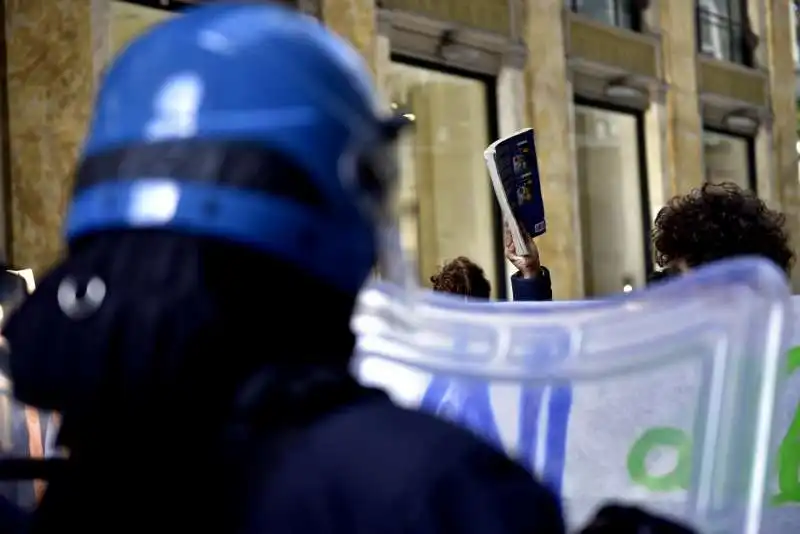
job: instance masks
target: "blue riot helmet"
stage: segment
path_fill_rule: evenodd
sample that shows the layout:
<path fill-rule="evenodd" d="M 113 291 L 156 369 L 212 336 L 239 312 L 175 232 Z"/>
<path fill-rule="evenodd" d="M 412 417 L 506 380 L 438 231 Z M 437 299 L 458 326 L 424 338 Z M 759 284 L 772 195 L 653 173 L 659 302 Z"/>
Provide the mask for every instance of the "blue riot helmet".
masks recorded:
<path fill-rule="evenodd" d="M 392 162 L 393 142 L 402 123 L 382 114 L 368 69 L 357 52 L 314 19 L 279 5 L 233 4 L 200 7 L 157 26 L 131 43 L 108 69 L 99 91 L 93 117 L 76 178 L 76 187 L 66 223 L 66 238 L 71 241 L 91 233 L 128 228 L 156 228 L 218 238 L 262 251 L 303 269 L 341 291 L 356 293 L 378 258 L 377 231 L 396 172 Z"/>

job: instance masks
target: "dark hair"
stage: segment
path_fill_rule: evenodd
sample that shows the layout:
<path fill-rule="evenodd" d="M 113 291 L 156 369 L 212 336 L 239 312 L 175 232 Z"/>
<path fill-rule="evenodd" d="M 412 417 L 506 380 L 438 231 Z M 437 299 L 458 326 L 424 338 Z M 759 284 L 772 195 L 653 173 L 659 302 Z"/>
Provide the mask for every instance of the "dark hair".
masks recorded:
<path fill-rule="evenodd" d="M 663 267 L 674 266 L 675 262 L 684 261 L 688 267 L 695 267 L 726 258 L 744 255 L 760 256 L 771 260 L 788 274 L 793 264 L 794 254 L 789 245 L 789 238 L 785 225 L 785 216 L 781 213 L 770 209 L 753 192 L 744 190 L 734 183 L 706 184 L 685 195 L 672 198 L 658 213 L 652 234 L 658 265 Z"/>
<path fill-rule="evenodd" d="M 194 393 L 213 372 L 217 398 L 240 386 L 243 379 L 265 366 L 284 367 L 288 361 L 297 367 L 332 366 L 346 371 L 354 339 L 348 327 L 355 297 L 338 292 L 298 268 L 246 248 L 211 239 L 163 231 L 133 230 L 93 234 L 71 244 L 69 255 L 39 282 L 37 289 L 9 319 L 4 332 L 14 349 L 15 393 L 28 404 L 59 411 L 73 405 L 127 403 L 142 405 L 151 398 L 154 402 L 181 397 L 178 384 Z M 268 346 L 253 348 L 268 333 L 269 341 L 275 343 L 279 333 L 295 330 L 308 320 L 307 304 L 318 297 L 325 306 L 326 319 L 337 323 L 325 334 L 325 346 L 312 340 L 310 348 L 297 355 L 294 350 Z M 71 278 L 82 287 L 93 277 L 99 277 L 108 289 L 100 310 L 83 320 L 72 320 L 60 310 L 57 295 L 63 279 Z"/>
<path fill-rule="evenodd" d="M 467 297 L 489 299 L 491 291 L 491 285 L 485 276 L 483 269 L 468 258 L 461 256 L 443 265 L 438 273 L 430 277 L 434 291 L 443 292 L 467 296 Z"/>
<path fill-rule="evenodd" d="M 226 480 L 216 488 L 187 488 L 187 502 L 209 507 L 211 520 L 236 523 L 242 516 L 240 506 L 252 488 L 245 466 L 262 465 L 261 453 L 279 446 L 281 436 L 362 393 L 348 371 L 355 339 L 348 328 L 356 296 L 339 292 L 299 266 L 288 264 L 246 247 L 204 237 L 161 230 L 124 230 L 90 234 L 70 244 L 69 253 L 52 271 L 41 277 L 37 288 L 14 313 L 3 330 L 13 354 L 9 359 L 16 397 L 27 404 L 58 411 L 63 416 L 57 442 L 71 451 L 64 485 L 53 484 L 47 491 L 69 491 L 69 480 L 107 480 L 110 494 L 154 480 L 191 477 L 207 468 L 214 480 Z M 86 317 L 72 318 L 64 314 L 58 295 L 65 279 L 82 288 L 96 276 L 107 288 L 100 307 Z M 325 317 L 325 334 L 308 336 L 309 312 L 308 304 Z M 173 500 L 158 488 L 148 495 L 148 506 L 157 512 Z M 200 428 L 201 434 L 187 451 L 179 445 Z M 127 467 L 132 453 L 140 460 L 135 470 Z"/>

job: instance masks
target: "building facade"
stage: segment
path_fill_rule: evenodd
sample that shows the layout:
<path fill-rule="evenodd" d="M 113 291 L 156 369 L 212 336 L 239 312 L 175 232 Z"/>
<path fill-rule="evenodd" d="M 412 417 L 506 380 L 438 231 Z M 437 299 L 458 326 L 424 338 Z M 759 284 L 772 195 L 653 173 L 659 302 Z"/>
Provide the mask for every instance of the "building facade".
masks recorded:
<path fill-rule="evenodd" d="M 403 181 L 398 207 L 404 244 L 423 283 L 445 259 L 467 255 L 482 265 L 502 298 L 509 269 L 503 259 L 502 227 L 481 153 L 493 139 L 530 126 L 536 130 L 537 146 L 549 232 L 537 241 L 543 261 L 552 271 L 556 299 L 601 295 L 643 285 L 653 262 L 648 238 L 652 219 L 667 199 L 709 181 L 734 181 L 750 189 L 787 214 L 796 240 L 800 244 L 800 185 L 798 181 L 793 12 L 788 0 L 330 0 L 295 0 L 298 7 L 319 18 L 356 45 L 371 65 L 387 105 L 415 120 L 415 128 L 398 147 Z M 9 262 L 42 271 L 60 254 L 60 226 L 72 182 L 72 172 L 85 130 L 98 77 L 113 54 L 136 34 L 165 17 L 178 16 L 188 3 L 171 0 L 118 1 L 114 0 L 4 0 L 6 81 L 3 102 L 3 250 Z"/>

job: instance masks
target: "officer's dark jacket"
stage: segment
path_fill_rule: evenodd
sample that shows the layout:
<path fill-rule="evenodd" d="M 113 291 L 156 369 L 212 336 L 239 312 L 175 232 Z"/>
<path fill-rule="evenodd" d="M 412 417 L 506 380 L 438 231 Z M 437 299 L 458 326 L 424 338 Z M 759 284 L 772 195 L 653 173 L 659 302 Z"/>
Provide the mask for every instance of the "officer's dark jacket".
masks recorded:
<path fill-rule="evenodd" d="M 523 468 L 462 429 L 428 415 L 399 408 L 384 395 L 352 383 L 348 400 L 302 424 L 283 429 L 279 437 L 246 431 L 231 454 L 216 455 L 202 440 L 214 441 L 213 422 L 184 439 L 180 448 L 153 446 L 139 439 L 135 448 L 119 442 L 115 454 L 105 450 L 75 458 L 73 471 L 52 482 L 31 529 L 32 533 L 133 531 L 188 532 L 203 529 L 210 532 L 256 534 L 562 534 L 565 530 L 558 501 Z"/>

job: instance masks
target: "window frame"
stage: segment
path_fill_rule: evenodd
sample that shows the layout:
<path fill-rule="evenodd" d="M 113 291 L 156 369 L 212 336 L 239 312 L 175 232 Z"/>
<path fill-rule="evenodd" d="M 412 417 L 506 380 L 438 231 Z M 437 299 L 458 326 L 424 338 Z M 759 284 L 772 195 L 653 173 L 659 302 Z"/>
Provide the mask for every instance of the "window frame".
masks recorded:
<path fill-rule="evenodd" d="M 757 178 L 756 141 L 754 136 L 733 131 L 704 124 L 702 128 L 702 133 L 708 132 L 714 134 L 721 135 L 741 140 L 746 142 L 747 172 L 747 180 L 748 186 L 754 194 L 758 195 Z M 703 183 L 708 183 L 706 179 L 705 158 L 704 156 Z"/>
<path fill-rule="evenodd" d="M 640 10 L 636 5 L 635 0 L 605 0 L 613 5 L 613 22 L 612 27 L 633 31 L 638 33 L 642 31 L 642 14 Z M 582 0 L 568 0 L 569 10 L 574 13 L 585 16 L 581 4 Z M 630 2 L 630 25 L 626 26 L 621 23 L 623 17 L 624 7 L 624 2 Z"/>
<path fill-rule="evenodd" d="M 638 152 L 638 159 L 637 164 L 639 176 L 639 184 L 641 211 L 641 221 L 644 245 L 643 249 L 645 273 L 645 280 L 649 279 L 655 270 L 654 250 L 651 237 L 653 226 L 652 215 L 650 209 L 650 196 L 647 157 L 645 111 L 633 107 L 616 104 L 576 94 L 573 100 L 573 107 L 586 107 L 614 113 L 622 114 L 634 117 L 636 122 L 636 140 Z M 582 290 L 587 293 L 585 286 Z M 577 149 L 574 157 L 577 157 Z"/>
<path fill-rule="evenodd" d="M 201 6 L 212 2 L 206 2 L 194 0 L 116 0 L 124 3 L 133 4 L 148 8 L 171 12 L 180 12 L 191 8 Z M 310 5 L 302 0 L 295 0 L 295 8 L 303 12 L 310 14 L 315 14 L 314 4 Z"/>
<path fill-rule="evenodd" d="M 727 13 L 713 12 L 702 5 L 704 0 L 695 0 L 696 45 L 698 54 L 711 57 L 718 60 L 748 67 L 754 67 L 754 55 L 747 43 L 747 34 L 749 27 L 746 9 L 746 0 L 705 0 L 716 6 L 716 2 L 724 2 Z M 703 52 L 703 30 L 706 26 L 712 31 L 718 31 L 727 36 L 728 40 L 727 47 L 720 51 L 722 57 L 718 57 L 713 53 Z"/>
<path fill-rule="evenodd" d="M 147 8 L 170 12 L 179 12 L 193 7 L 197 7 L 199 4 L 181 0 L 116 0 L 125 3 L 132 4 Z"/>
<path fill-rule="evenodd" d="M 794 65 L 796 74 L 800 69 L 800 28 L 797 27 L 800 25 L 800 1 L 794 0 L 789 5 L 791 21 L 791 29 L 793 52 Z"/>
<path fill-rule="evenodd" d="M 12 170 L 10 116 L 8 93 L 8 77 L 6 76 L 0 84 L 0 263 L 7 264 L 13 264 L 13 243 L 12 188 Z M 3 72 L 8 73 L 8 53 L 7 26 L 5 23 L 0 30 L 0 68 Z M 0 6 L 0 15 L 3 21 L 7 21 L 7 10 L 5 1 Z"/>
<path fill-rule="evenodd" d="M 392 62 L 460 77 L 480 82 L 484 85 L 486 97 L 486 106 L 487 136 L 490 143 L 500 137 L 499 126 L 499 115 L 497 89 L 498 77 L 477 71 L 472 71 L 436 62 L 426 60 L 398 52 L 392 52 L 390 58 Z M 492 214 L 492 232 L 494 239 L 494 252 L 493 265 L 495 272 L 494 280 L 490 280 L 498 301 L 508 300 L 507 273 L 504 243 L 504 230 L 502 214 L 492 191 L 490 199 Z M 487 183 L 490 179 L 487 172 L 486 177 Z"/>

